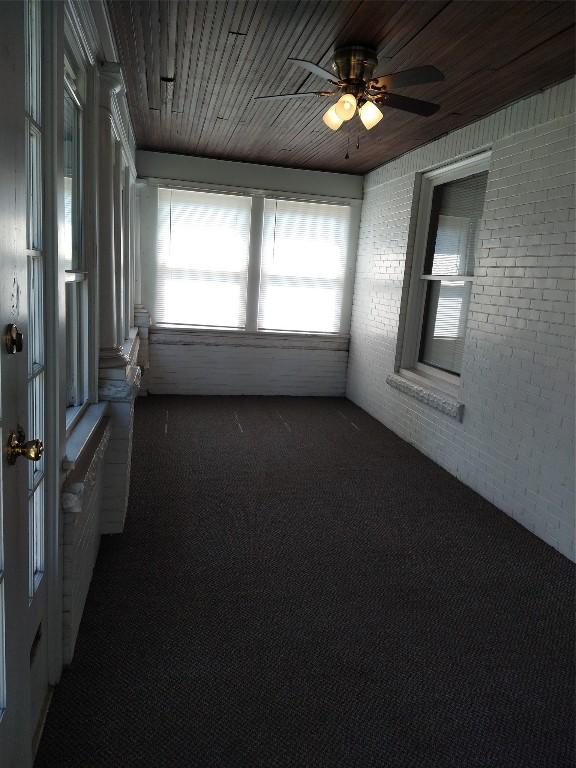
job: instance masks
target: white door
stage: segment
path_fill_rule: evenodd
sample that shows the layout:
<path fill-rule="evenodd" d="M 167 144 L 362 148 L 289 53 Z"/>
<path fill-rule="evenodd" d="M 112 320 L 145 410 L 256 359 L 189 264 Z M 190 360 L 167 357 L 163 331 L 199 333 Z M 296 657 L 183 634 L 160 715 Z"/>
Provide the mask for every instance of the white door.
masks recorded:
<path fill-rule="evenodd" d="M 42 75 L 42 37 L 41 2 L 1 2 L 0 7 L 0 64 L 2 98 L 0 128 L 0 438 L 2 447 L 0 510 L 1 515 L 0 540 L 0 768 L 27 768 L 31 765 L 35 736 L 39 730 L 48 691 L 47 594 L 45 508 L 46 486 L 44 465 L 38 440 L 44 442 L 46 372 L 45 368 L 44 271 L 42 197 L 43 164 Z M 11 329 L 15 343 L 8 349 L 6 334 Z M 12 451 L 8 446 L 11 435 Z"/>

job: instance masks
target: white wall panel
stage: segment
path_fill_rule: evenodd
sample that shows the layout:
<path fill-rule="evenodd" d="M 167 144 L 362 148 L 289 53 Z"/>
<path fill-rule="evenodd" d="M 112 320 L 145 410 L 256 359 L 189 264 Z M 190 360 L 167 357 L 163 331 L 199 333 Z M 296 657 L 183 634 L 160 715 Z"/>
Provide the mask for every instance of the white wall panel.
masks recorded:
<path fill-rule="evenodd" d="M 150 368 L 143 380 L 143 387 L 152 394 L 342 396 L 345 391 L 348 338 L 328 338 L 299 336 L 294 338 L 283 335 L 230 334 L 213 332 L 176 331 L 152 329 L 150 335 Z"/>
<path fill-rule="evenodd" d="M 356 175 L 285 168 L 191 156 L 139 150 L 136 154 L 138 177 L 169 180 L 199 185 L 201 187 L 209 186 L 257 190 L 272 193 L 285 193 L 293 195 L 316 196 L 331 198 L 362 199 L 363 176 Z"/>

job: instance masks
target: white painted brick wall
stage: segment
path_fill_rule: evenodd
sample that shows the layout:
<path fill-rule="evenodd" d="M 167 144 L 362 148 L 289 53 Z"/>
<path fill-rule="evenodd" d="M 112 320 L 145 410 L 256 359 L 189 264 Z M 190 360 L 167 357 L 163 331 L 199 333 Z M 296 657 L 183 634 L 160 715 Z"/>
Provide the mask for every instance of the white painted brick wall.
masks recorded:
<path fill-rule="evenodd" d="M 574 269 L 574 80 L 523 101 L 385 165 L 366 176 L 355 289 L 347 393 L 353 401 L 564 554 L 574 559 Z M 414 194 L 415 174 L 489 147 L 493 149 L 461 380 L 461 399 L 465 406 L 462 424 L 388 385 L 385 378 L 394 371 L 409 265 L 409 227 L 416 202 Z"/>
<path fill-rule="evenodd" d="M 105 473 L 106 481 L 102 489 L 102 506 L 100 514 L 100 533 L 105 534 L 121 533 L 123 531 L 127 509 L 129 492 L 132 449 L 134 406 L 134 399 L 129 401 L 109 403 L 110 427 L 110 441 L 105 459 Z"/>
<path fill-rule="evenodd" d="M 73 657 L 75 645 L 100 541 L 100 520 L 102 501 L 102 489 L 105 484 L 104 457 L 109 446 L 110 428 L 106 427 L 98 445 L 92 455 L 88 469 L 82 478 L 78 478 L 76 482 L 64 484 L 61 497 L 62 509 L 63 537 L 62 543 L 63 565 L 63 655 L 65 664 L 71 663 Z"/>
<path fill-rule="evenodd" d="M 178 343 L 165 343 L 171 336 L 170 332 L 150 330 L 150 368 L 143 379 L 143 387 L 152 394 L 219 395 L 263 395 L 340 396 L 345 394 L 348 340 L 328 341 L 323 349 L 319 342 L 312 343 L 308 349 L 305 341 L 267 340 L 265 347 L 262 341 L 239 338 L 237 345 L 229 339 L 221 343 L 214 343 L 209 340 L 194 339 L 192 334 L 177 334 L 172 337 L 181 339 Z"/>

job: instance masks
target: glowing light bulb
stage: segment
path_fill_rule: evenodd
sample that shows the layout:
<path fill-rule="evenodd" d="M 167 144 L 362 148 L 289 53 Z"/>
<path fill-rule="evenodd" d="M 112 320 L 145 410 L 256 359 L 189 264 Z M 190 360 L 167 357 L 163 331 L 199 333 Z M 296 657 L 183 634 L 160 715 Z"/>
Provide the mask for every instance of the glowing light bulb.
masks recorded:
<path fill-rule="evenodd" d="M 335 131 L 342 125 L 343 121 L 336 113 L 336 105 L 331 106 L 323 116 L 323 122 L 331 129 Z"/>
<path fill-rule="evenodd" d="M 379 123 L 383 117 L 383 113 L 381 111 L 373 102 L 366 101 L 359 110 L 359 116 L 366 129 L 369 130 Z"/>
<path fill-rule="evenodd" d="M 335 114 L 343 121 L 348 121 L 354 116 L 357 104 L 356 99 L 353 94 L 344 94 L 338 101 L 335 106 Z"/>

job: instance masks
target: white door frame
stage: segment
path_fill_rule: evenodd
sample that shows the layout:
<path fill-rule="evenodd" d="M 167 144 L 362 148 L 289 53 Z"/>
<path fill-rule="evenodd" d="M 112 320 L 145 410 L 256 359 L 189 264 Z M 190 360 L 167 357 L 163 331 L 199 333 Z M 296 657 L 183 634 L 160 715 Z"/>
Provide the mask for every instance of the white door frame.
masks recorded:
<path fill-rule="evenodd" d="M 59 381 L 66 347 L 62 342 L 65 329 L 63 271 L 57 243 L 62 214 L 62 162 L 63 6 L 62 2 L 40 3 L 42 39 L 41 73 L 42 119 L 42 260 L 44 276 L 44 302 L 45 418 L 43 439 L 45 448 L 44 501 L 44 574 L 34 604 L 29 598 L 27 501 L 28 468 L 24 459 L 19 459 L 14 466 L 7 465 L 4 449 L 8 434 L 19 423 L 26 425 L 28 414 L 28 353 L 30 339 L 28 319 L 26 224 L 27 193 L 26 189 L 25 44 L 27 4 L 19 0 L 2 4 L 0 70 L 6 79 L 0 137 L 4 150 L 0 152 L 1 188 L 0 255 L 1 259 L 0 316 L 2 346 L 0 364 L 2 390 L 1 416 L 2 463 L 1 470 L 6 562 L 6 707 L 0 720 L 0 768 L 28 768 L 32 761 L 41 720 L 31 723 L 30 633 L 39 616 L 42 622 L 42 642 L 46 663 L 42 662 L 38 701 L 47 702 L 50 686 L 59 681 L 62 665 L 62 604 L 61 531 L 59 503 L 61 458 L 63 454 L 63 381 Z M 8 356 L 3 347 L 4 328 L 7 322 L 18 322 L 25 333 L 23 353 Z"/>
<path fill-rule="evenodd" d="M 49 682 L 53 686 L 59 681 L 62 669 L 62 598 L 63 597 L 60 494 L 61 484 L 61 463 L 65 452 L 66 362 L 65 355 L 66 341 L 65 290 L 64 260 L 59 248 L 59 234 L 63 226 L 63 145 L 64 41 L 64 5 L 60 2 L 43 3 L 44 63 L 43 73 L 45 136 L 45 149 L 44 218 L 46 257 L 45 286 L 46 359 L 51 363 L 47 368 L 46 401 L 49 406 L 46 410 L 46 530 L 46 561 L 48 581 L 48 638 Z"/>

